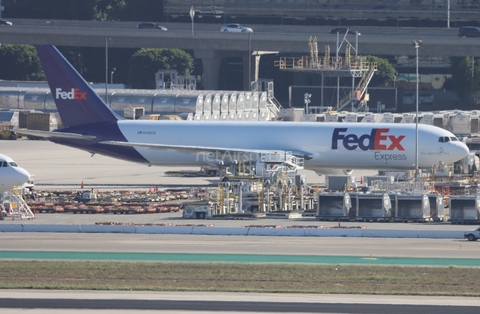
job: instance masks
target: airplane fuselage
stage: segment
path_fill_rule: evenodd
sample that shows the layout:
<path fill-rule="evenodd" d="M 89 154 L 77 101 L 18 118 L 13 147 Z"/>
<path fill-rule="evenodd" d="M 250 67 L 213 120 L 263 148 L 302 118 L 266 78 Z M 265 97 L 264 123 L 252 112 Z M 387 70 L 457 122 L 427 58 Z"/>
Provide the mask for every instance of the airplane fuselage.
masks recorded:
<path fill-rule="evenodd" d="M 140 121 L 122 120 L 117 122 L 121 136 L 115 136 L 114 132 L 107 138 L 90 129 L 90 133 L 99 137 L 98 141 L 117 140 L 121 137 L 132 143 L 138 143 L 193 146 L 220 147 L 228 149 L 215 152 L 203 153 L 180 152 L 172 149 L 159 150 L 146 147 L 126 148 L 100 144 L 86 147 L 83 143 L 76 147 L 94 152 L 154 165 L 214 165 L 221 161 L 227 164 L 234 161 L 249 161 L 258 158 L 254 153 L 229 151 L 228 148 L 265 151 L 290 151 L 299 156 L 305 155 L 305 168 L 312 169 L 330 168 L 335 169 L 412 169 L 415 165 L 415 125 L 411 124 L 350 123 L 278 122 L 162 121 Z M 451 163 L 465 156 L 469 149 L 450 132 L 436 127 L 420 124 L 418 130 L 418 163 L 421 168 L 429 167 L 440 162 Z"/>

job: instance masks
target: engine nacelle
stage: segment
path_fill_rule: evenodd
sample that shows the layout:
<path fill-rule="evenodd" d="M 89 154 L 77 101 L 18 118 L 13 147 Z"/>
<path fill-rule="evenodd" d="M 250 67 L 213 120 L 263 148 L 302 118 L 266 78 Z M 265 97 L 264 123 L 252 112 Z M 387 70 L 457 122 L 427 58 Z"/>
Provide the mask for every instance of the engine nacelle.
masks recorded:
<path fill-rule="evenodd" d="M 351 175 L 353 172 L 353 170 L 348 169 L 344 170 L 340 169 L 320 168 L 318 168 L 314 170 L 317 175 Z"/>

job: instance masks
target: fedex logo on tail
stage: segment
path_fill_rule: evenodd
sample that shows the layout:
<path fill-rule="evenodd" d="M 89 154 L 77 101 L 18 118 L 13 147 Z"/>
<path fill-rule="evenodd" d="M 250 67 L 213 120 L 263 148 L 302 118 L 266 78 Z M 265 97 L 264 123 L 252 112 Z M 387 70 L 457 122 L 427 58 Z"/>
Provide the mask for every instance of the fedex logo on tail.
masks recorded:
<path fill-rule="evenodd" d="M 87 100 L 86 93 L 87 92 L 81 92 L 79 88 L 72 88 L 71 91 L 67 92 L 68 91 L 62 91 L 62 89 L 57 87 L 56 92 L 56 99 L 61 99 L 68 100 L 66 99 L 73 100 Z"/>
<path fill-rule="evenodd" d="M 332 137 L 332 149 L 336 150 L 339 146 L 339 141 L 344 148 L 351 151 L 358 149 L 365 151 L 372 150 L 385 150 L 390 151 L 395 150 L 404 151 L 404 148 L 401 143 L 405 136 L 403 135 L 397 136 L 389 134 L 390 128 L 373 128 L 370 133 L 360 135 L 356 134 L 347 134 L 348 128 L 335 128 Z"/>

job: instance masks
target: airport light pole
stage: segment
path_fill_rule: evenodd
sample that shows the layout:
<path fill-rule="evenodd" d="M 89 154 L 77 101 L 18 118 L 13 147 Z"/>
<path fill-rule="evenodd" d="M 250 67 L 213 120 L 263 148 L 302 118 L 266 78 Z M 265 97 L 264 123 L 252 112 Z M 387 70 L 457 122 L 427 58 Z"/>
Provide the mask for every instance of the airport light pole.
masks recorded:
<path fill-rule="evenodd" d="M 419 160 L 418 151 L 418 118 L 419 96 L 419 69 L 418 71 L 419 65 L 419 58 L 418 54 L 419 48 L 422 44 L 422 40 L 413 40 L 412 43 L 416 50 L 416 108 L 415 121 L 416 125 L 415 132 L 415 167 L 414 180 L 416 184 L 418 181 L 418 158 Z"/>
<path fill-rule="evenodd" d="M 108 98 L 107 100 L 108 90 L 108 37 L 105 37 L 105 101 L 108 105 Z"/>
<path fill-rule="evenodd" d="M 251 91 L 251 60 L 252 54 L 251 37 L 251 32 L 249 32 L 248 35 L 249 53 L 248 51 L 248 80 L 249 78 L 248 86 L 248 90 Z"/>
<path fill-rule="evenodd" d="M 107 37 L 105 39 L 105 103 L 109 104 L 108 103 L 108 42 L 110 39 L 111 38 Z"/>
<path fill-rule="evenodd" d="M 450 28 L 450 0 L 447 0 L 447 28 Z"/>

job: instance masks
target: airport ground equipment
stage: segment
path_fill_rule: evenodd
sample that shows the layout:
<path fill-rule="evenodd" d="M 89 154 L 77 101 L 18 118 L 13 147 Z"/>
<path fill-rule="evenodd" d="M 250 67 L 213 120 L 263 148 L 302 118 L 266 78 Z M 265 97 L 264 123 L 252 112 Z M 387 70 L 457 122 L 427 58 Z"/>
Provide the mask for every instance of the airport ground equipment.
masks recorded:
<path fill-rule="evenodd" d="M 444 199 L 443 195 L 439 194 L 427 194 L 428 200 L 429 198 L 430 212 L 430 216 L 433 221 L 436 222 L 446 221 L 447 220 L 446 215 L 447 214 L 445 208 L 444 203 Z"/>
<path fill-rule="evenodd" d="M 393 176 L 385 175 L 379 176 L 381 175 L 376 175 L 378 176 L 363 176 L 363 182 L 366 186 L 370 186 L 374 185 L 374 182 L 377 181 L 389 182 L 393 182 L 394 179 Z"/>
<path fill-rule="evenodd" d="M 346 175 L 329 175 L 325 176 L 325 182 L 326 190 L 333 191 L 348 191 L 352 189 L 354 185 L 355 181 L 355 177 L 354 176 Z"/>
<path fill-rule="evenodd" d="M 270 203 L 266 205 L 264 201 L 265 193 L 263 181 L 253 177 L 249 178 L 244 177 L 240 178 L 227 177 L 221 182 L 218 185 L 216 204 L 217 203 L 215 214 L 219 215 L 248 213 L 261 212 L 265 212 L 265 208 L 269 207 Z M 269 203 L 271 198 L 268 198 Z"/>
<path fill-rule="evenodd" d="M 356 221 L 390 221 L 393 217 L 392 207 L 391 200 L 389 195 L 385 193 L 366 194 L 360 193 L 350 193 L 351 199 L 356 198 Z"/>
<path fill-rule="evenodd" d="M 317 212 L 316 219 L 318 220 L 347 221 L 355 217 L 355 209 L 352 210 L 352 202 L 349 193 L 333 192 L 328 192 L 326 193 L 319 193 L 317 197 Z"/>
<path fill-rule="evenodd" d="M 22 191 L 22 187 L 14 187 L 13 189 L 4 193 L 2 198 L 0 195 L 0 200 L 1 200 L 0 204 L 7 213 L 8 215 L 12 217 L 12 220 L 19 219 L 34 219 L 35 217 L 34 213 L 31 211 L 30 207 L 23 198 Z"/>
<path fill-rule="evenodd" d="M 93 190 L 87 190 L 83 191 L 77 191 L 75 197 L 74 196 L 74 201 L 80 202 L 83 203 L 92 202 L 96 202 L 98 198 L 97 193 Z"/>
<path fill-rule="evenodd" d="M 454 224 L 467 224 L 480 223 L 480 195 L 478 194 L 476 195 L 451 195 L 449 198 L 449 210 L 450 222 Z"/>
<path fill-rule="evenodd" d="M 402 222 L 407 222 L 411 221 L 420 222 L 424 222 L 430 220 L 431 216 L 431 212 L 429 199 L 427 194 L 417 193 L 408 193 L 404 194 L 396 193 L 390 195 L 393 205 L 395 213 L 395 221 Z"/>
<path fill-rule="evenodd" d="M 0 140 L 15 140 L 17 139 L 17 135 L 16 134 L 12 129 L 11 127 L 1 126 L 0 127 Z"/>
<path fill-rule="evenodd" d="M 184 203 L 183 208 L 183 212 L 182 217 L 184 218 L 195 219 L 207 219 L 212 218 L 211 203 L 207 202 L 190 202 L 188 203 Z"/>
<path fill-rule="evenodd" d="M 234 163 L 218 186 L 216 197 L 216 201 L 217 205 L 215 214 L 248 213 L 279 211 L 291 211 L 297 209 L 304 210 L 305 204 L 306 176 L 297 174 L 298 169 L 303 169 L 303 158 L 296 157 L 290 152 L 276 153 L 278 152 L 270 152 L 268 153 L 261 153 L 256 161 L 252 163 Z"/>
<path fill-rule="evenodd" d="M 14 111 L 0 111 L 0 140 L 13 140 L 17 139 L 17 136 L 13 131 L 14 128 L 18 128 L 19 124 L 19 113 Z"/>
<path fill-rule="evenodd" d="M 25 111 L 21 111 L 19 115 L 19 128 L 25 128 L 30 130 L 51 131 L 61 127 L 61 123 L 59 123 L 59 120 L 54 113 L 33 112 Z"/>

